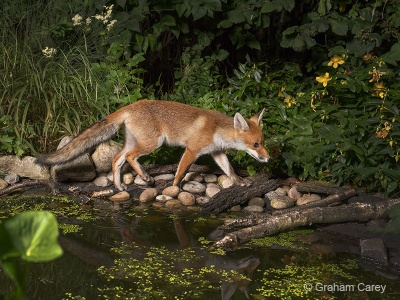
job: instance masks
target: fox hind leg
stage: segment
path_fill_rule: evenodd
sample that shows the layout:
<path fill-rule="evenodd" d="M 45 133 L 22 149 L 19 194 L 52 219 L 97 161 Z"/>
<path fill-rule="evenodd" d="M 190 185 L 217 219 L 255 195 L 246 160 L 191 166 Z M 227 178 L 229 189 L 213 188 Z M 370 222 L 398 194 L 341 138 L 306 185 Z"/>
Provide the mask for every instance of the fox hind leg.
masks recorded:
<path fill-rule="evenodd" d="M 121 184 L 121 172 L 120 172 L 122 167 L 126 161 L 126 154 L 134 147 L 136 143 L 135 140 L 132 135 L 131 135 L 127 133 L 125 135 L 125 142 L 122 151 L 114 158 L 112 163 L 113 177 L 114 184 L 117 189 L 121 191 L 127 189 L 127 187 L 123 184 Z"/>
<path fill-rule="evenodd" d="M 142 146 L 143 144 L 138 143 L 130 151 L 126 153 L 125 158 L 136 172 L 144 181 L 149 182 L 152 180 L 151 176 L 145 171 L 138 161 L 139 157 L 150 153 L 159 147 L 157 143 L 152 143 L 154 144 L 147 143 L 146 146 Z"/>

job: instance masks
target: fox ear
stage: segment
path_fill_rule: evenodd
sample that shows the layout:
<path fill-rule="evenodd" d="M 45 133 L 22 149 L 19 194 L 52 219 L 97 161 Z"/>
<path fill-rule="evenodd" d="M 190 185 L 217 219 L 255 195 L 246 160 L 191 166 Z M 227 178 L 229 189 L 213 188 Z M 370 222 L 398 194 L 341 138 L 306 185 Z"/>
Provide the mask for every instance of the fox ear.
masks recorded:
<path fill-rule="evenodd" d="M 265 110 L 265 108 L 262 109 L 262 110 L 251 118 L 252 119 L 257 122 L 257 124 L 261 125 L 262 121 L 263 114 Z"/>
<path fill-rule="evenodd" d="M 249 129 L 249 127 L 246 121 L 243 116 L 239 113 L 236 113 L 234 117 L 234 128 L 241 131 L 248 131 Z"/>

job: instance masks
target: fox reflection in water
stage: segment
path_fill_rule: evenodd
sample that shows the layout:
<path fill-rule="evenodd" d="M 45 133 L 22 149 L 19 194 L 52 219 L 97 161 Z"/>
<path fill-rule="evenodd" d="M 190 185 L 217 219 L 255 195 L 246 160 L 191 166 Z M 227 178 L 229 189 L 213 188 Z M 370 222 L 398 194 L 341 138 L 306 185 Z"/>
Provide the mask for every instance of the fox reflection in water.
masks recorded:
<path fill-rule="evenodd" d="M 250 256 L 242 258 L 232 258 L 225 255 L 216 255 L 194 246 L 190 234 L 186 228 L 184 220 L 176 217 L 173 221 L 174 223 L 174 229 L 181 249 L 185 249 L 189 248 L 195 251 L 195 256 L 200 259 L 195 261 L 183 262 L 176 266 L 180 270 L 187 268 L 198 268 L 214 266 L 216 271 L 235 271 L 249 279 L 252 278 L 254 270 L 259 266 L 260 262 L 258 258 Z M 85 240 L 76 237 L 66 236 L 64 235 L 60 237 L 60 243 L 64 249 L 84 262 L 97 268 L 101 266 L 112 267 L 114 259 L 110 253 L 103 249 Z M 138 259 L 139 260 L 146 256 L 150 248 L 155 246 L 150 242 L 142 238 L 136 233 L 139 226 L 139 222 L 132 224 L 132 220 L 125 217 L 119 213 L 115 213 L 111 217 L 113 228 L 121 234 L 122 242 L 127 245 L 131 244 L 140 245 L 125 257 Z M 249 299 L 249 294 L 248 290 L 249 280 L 238 278 L 230 282 L 223 282 L 221 286 L 221 300 L 230 300 L 237 290 L 241 292 Z M 210 235 L 210 239 L 214 239 L 219 232 L 215 231 Z M 217 274 L 214 279 L 210 277 L 210 280 L 219 281 Z"/>

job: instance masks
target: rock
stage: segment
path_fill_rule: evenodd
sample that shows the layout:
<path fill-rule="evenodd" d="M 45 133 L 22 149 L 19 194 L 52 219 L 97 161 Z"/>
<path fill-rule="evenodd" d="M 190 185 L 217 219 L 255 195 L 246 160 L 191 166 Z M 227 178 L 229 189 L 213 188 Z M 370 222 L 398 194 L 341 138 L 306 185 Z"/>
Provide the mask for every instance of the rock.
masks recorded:
<path fill-rule="evenodd" d="M 71 181 L 84 182 L 93 180 L 97 176 L 96 171 L 88 154 L 84 154 L 67 163 L 59 165 L 55 165 L 50 168 L 50 173 L 53 180 L 61 182 L 67 181 Z M 68 136 L 63 138 L 57 148 L 60 149 L 71 141 L 73 138 Z"/>
<path fill-rule="evenodd" d="M 163 202 L 153 202 L 151 205 L 151 207 L 157 210 L 165 208 L 164 207 L 164 206 Z"/>
<path fill-rule="evenodd" d="M 203 205 L 209 202 L 211 198 L 207 196 L 200 196 L 196 198 L 196 203 L 200 205 Z"/>
<path fill-rule="evenodd" d="M 263 198 L 259 197 L 255 197 L 251 199 L 250 199 L 248 203 L 248 206 L 258 206 L 262 208 L 265 206 L 265 202 Z"/>
<path fill-rule="evenodd" d="M 190 181 L 188 182 L 192 181 L 203 182 L 203 176 L 202 176 L 198 173 L 194 172 L 190 172 L 186 174 L 183 180 L 184 181 Z"/>
<path fill-rule="evenodd" d="M 150 186 L 154 184 L 154 178 L 152 178 L 151 176 L 149 181 L 145 181 L 138 175 L 137 175 L 134 180 L 134 182 L 136 185 L 143 186 Z"/>
<path fill-rule="evenodd" d="M 361 256 L 365 258 L 373 260 L 373 261 L 383 265 L 388 265 L 388 257 L 387 250 L 384 244 L 382 239 L 378 238 L 373 238 L 369 239 L 360 239 Z"/>
<path fill-rule="evenodd" d="M 182 192 L 178 195 L 178 199 L 183 205 L 187 206 L 194 205 L 195 203 L 195 197 L 190 193 L 186 192 Z"/>
<path fill-rule="evenodd" d="M 204 193 L 206 189 L 205 185 L 202 184 L 196 181 L 190 181 L 186 183 L 185 183 L 182 188 L 185 191 L 192 193 Z"/>
<path fill-rule="evenodd" d="M 6 188 L 8 185 L 8 183 L 4 180 L 0 178 L 0 190 Z"/>
<path fill-rule="evenodd" d="M 154 177 L 155 182 L 156 181 L 161 180 L 169 181 L 173 181 L 175 177 L 174 174 L 161 174 Z"/>
<path fill-rule="evenodd" d="M 48 168 L 34 163 L 36 157 L 26 156 L 22 158 L 22 159 L 16 156 L 9 155 L 1 156 L 0 154 L 0 174 L 17 174 L 22 177 L 33 179 L 42 179 L 46 180 L 50 179 L 50 173 Z"/>
<path fill-rule="evenodd" d="M 12 185 L 19 182 L 20 180 L 20 176 L 17 174 L 9 174 L 4 177 L 4 182 L 5 180 L 8 184 Z"/>
<path fill-rule="evenodd" d="M 280 187 L 276 189 L 275 192 L 277 195 L 281 196 L 285 196 L 287 195 L 286 190 L 281 187 Z"/>
<path fill-rule="evenodd" d="M 204 176 L 203 174 L 204 181 L 207 183 L 217 183 L 218 181 L 218 177 L 216 175 L 212 174 L 205 174 Z"/>
<path fill-rule="evenodd" d="M 221 191 L 221 187 L 218 185 L 214 183 L 210 183 L 207 185 L 206 192 L 205 190 L 206 196 L 207 196 L 211 198 L 216 194 Z"/>
<path fill-rule="evenodd" d="M 145 203 L 145 202 L 149 202 L 155 200 L 155 199 L 158 194 L 158 193 L 157 189 L 153 188 L 150 188 L 146 189 L 141 193 L 139 197 L 139 201 Z"/>
<path fill-rule="evenodd" d="M 303 205 L 312 202 L 316 201 L 321 200 L 321 197 L 319 195 L 315 194 L 306 194 L 301 197 L 301 198 L 297 200 L 297 205 Z"/>
<path fill-rule="evenodd" d="M 188 206 L 185 208 L 189 211 L 195 212 L 197 213 L 201 213 L 202 209 L 201 207 L 193 205 L 194 206 Z"/>
<path fill-rule="evenodd" d="M 181 201 L 175 199 L 171 199 L 173 200 L 170 200 L 165 203 L 165 207 L 169 208 L 170 209 L 176 209 L 181 207 L 182 205 Z"/>
<path fill-rule="evenodd" d="M 121 152 L 122 148 L 113 142 L 106 142 L 99 145 L 94 152 L 91 157 L 94 165 L 97 172 L 109 172 L 112 168 L 112 161 L 115 156 L 120 152 Z"/>
<path fill-rule="evenodd" d="M 244 209 L 242 210 L 250 212 L 255 212 L 259 213 L 263 212 L 263 208 L 257 205 L 251 205 L 244 207 Z"/>
<path fill-rule="evenodd" d="M 231 206 L 230 211 L 234 212 L 238 212 L 241 211 L 241 206 L 239 205 L 237 205 L 232 207 Z"/>
<path fill-rule="evenodd" d="M 96 178 L 93 182 L 96 186 L 103 187 L 109 186 L 113 184 L 112 183 L 106 176 L 100 176 Z"/>
<path fill-rule="evenodd" d="M 176 198 L 180 192 L 180 188 L 177 186 L 172 186 L 165 188 L 162 192 L 163 195 L 169 196 L 173 198 Z"/>
<path fill-rule="evenodd" d="M 123 192 L 120 192 L 114 195 L 109 198 L 110 200 L 116 202 L 129 200 L 130 196 L 126 191 L 121 191 Z"/>
<path fill-rule="evenodd" d="M 266 198 L 271 201 L 272 200 L 278 197 L 278 195 L 275 191 L 271 191 L 265 194 L 265 198 Z"/>
<path fill-rule="evenodd" d="M 222 175 L 218 178 L 218 182 L 219 184 L 222 188 L 228 188 L 234 185 L 234 182 L 226 175 Z"/>
<path fill-rule="evenodd" d="M 122 182 L 126 185 L 131 185 L 134 181 L 134 177 L 132 173 L 128 172 L 128 173 L 123 174 L 122 178 Z"/>
<path fill-rule="evenodd" d="M 286 196 L 289 190 L 290 190 L 290 186 L 287 185 L 283 185 L 282 188 L 286 193 Z"/>
<path fill-rule="evenodd" d="M 302 197 L 302 194 L 299 192 L 298 192 L 296 187 L 294 185 L 293 187 L 289 189 L 288 194 L 289 197 L 296 201 Z"/>
<path fill-rule="evenodd" d="M 277 196 L 277 197 L 271 200 L 270 201 L 271 208 L 272 207 L 276 209 L 282 209 L 292 207 L 294 206 L 294 200 L 287 196 Z"/>
<path fill-rule="evenodd" d="M 168 201 L 174 198 L 170 197 L 172 196 L 163 195 L 159 195 L 155 197 L 156 201 L 160 202 L 164 202 L 163 203 Z"/>

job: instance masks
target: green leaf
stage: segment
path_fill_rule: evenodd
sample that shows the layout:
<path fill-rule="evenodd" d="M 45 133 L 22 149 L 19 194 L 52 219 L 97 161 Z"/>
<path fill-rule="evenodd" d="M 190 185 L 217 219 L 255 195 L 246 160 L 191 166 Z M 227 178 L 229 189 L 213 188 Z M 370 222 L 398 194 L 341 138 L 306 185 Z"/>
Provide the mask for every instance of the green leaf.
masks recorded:
<path fill-rule="evenodd" d="M 55 217 L 52 213 L 44 211 L 28 211 L 15 216 L 12 218 L 3 222 L 0 226 L 0 237 L 2 246 L 0 248 L 0 257 L 4 259 L 10 257 L 15 257 L 19 256 L 26 261 L 37 262 L 43 262 L 55 259 L 62 255 L 63 252 L 57 240 L 59 234 L 57 221 Z"/>
<path fill-rule="evenodd" d="M 176 25 L 176 21 L 175 21 L 174 17 L 168 14 L 162 17 L 161 22 L 164 26 L 168 26 L 171 27 Z"/>
<path fill-rule="evenodd" d="M 330 19 L 329 22 L 331 26 L 333 32 L 338 35 L 342 36 L 347 34 L 348 30 L 348 25 L 343 21 L 332 19 Z"/>
<path fill-rule="evenodd" d="M 176 10 L 178 14 L 179 17 L 183 17 L 182 16 L 185 12 L 187 9 L 186 5 L 181 3 L 182 4 L 177 4 L 176 6 Z"/>
<path fill-rule="evenodd" d="M 278 0 L 280 1 L 276 1 L 281 4 L 285 10 L 290 11 L 288 12 L 292 11 L 295 6 L 295 0 Z"/>
<path fill-rule="evenodd" d="M 202 18 L 203 17 L 207 14 L 207 8 L 200 6 L 194 6 L 191 12 L 195 21 Z"/>
<path fill-rule="evenodd" d="M 246 44 L 250 47 L 248 48 L 259 50 L 261 50 L 261 47 L 259 41 L 255 40 L 252 40 L 250 41 Z"/>
<path fill-rule="evenodd" d="M 400 43 L 397 43 L 392 46 L 390 51 L 382 55 L 382 59 L 387 63 L 392 65 L 397 66 L 397 62 L 400 61 Z"/>
<path fill-rule="evenodd" d="M 216 55 L 216 59 L 219 61 L 223 61 L 224 60 L 229 56 L 229 52 L 223 49 L 219 49 Z"/>

